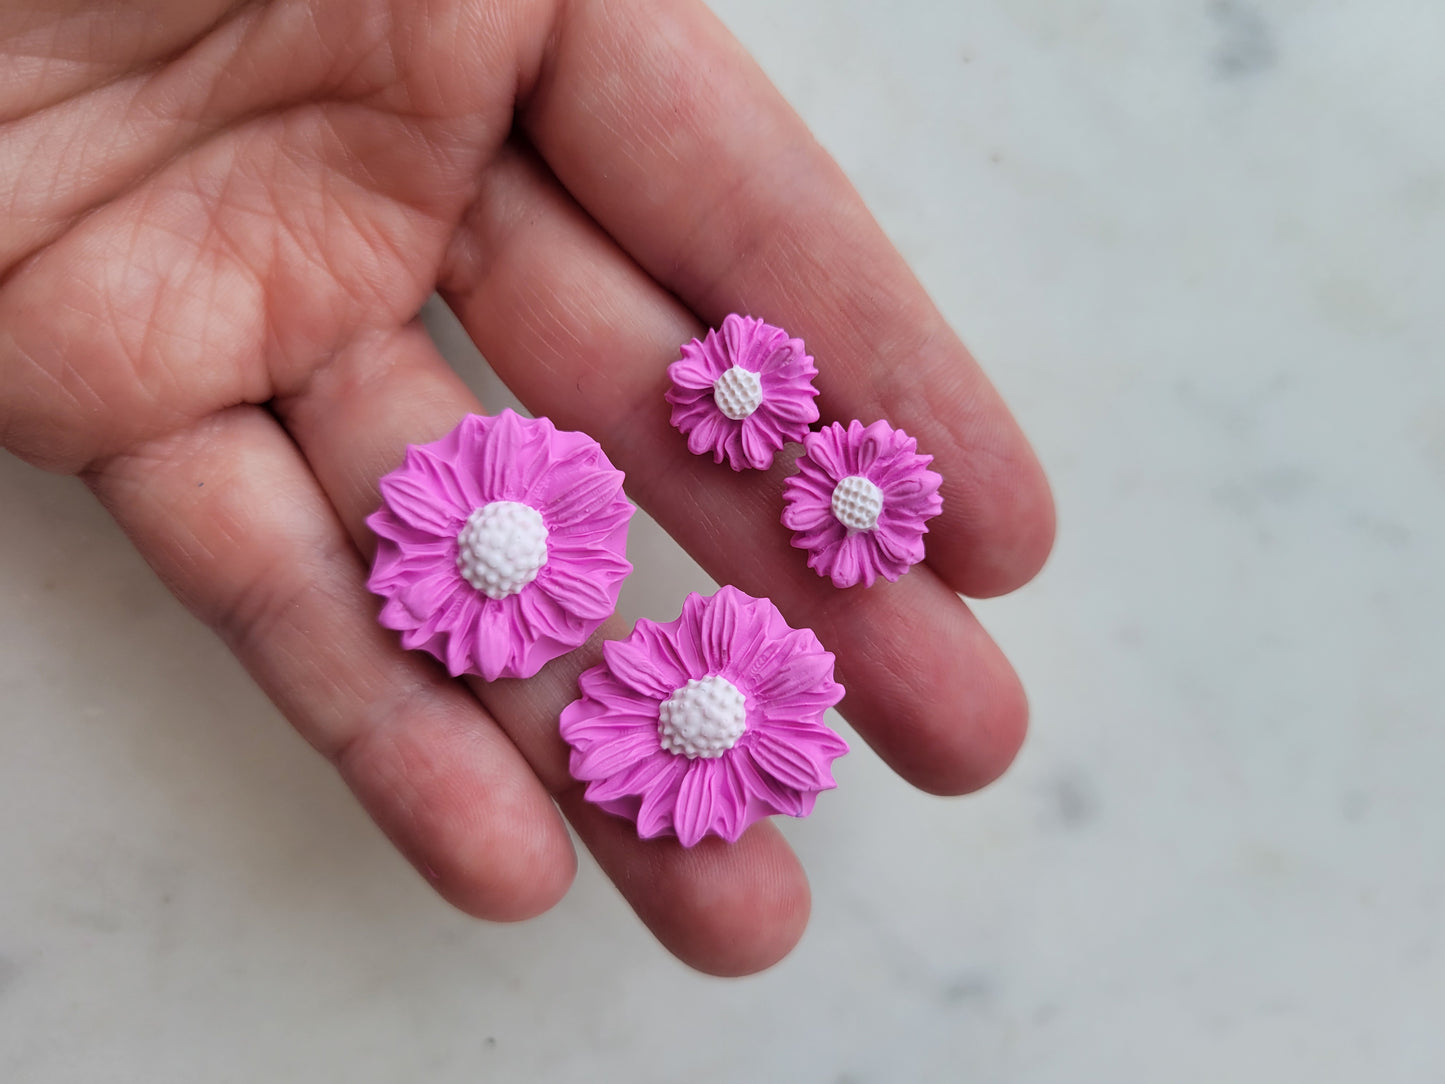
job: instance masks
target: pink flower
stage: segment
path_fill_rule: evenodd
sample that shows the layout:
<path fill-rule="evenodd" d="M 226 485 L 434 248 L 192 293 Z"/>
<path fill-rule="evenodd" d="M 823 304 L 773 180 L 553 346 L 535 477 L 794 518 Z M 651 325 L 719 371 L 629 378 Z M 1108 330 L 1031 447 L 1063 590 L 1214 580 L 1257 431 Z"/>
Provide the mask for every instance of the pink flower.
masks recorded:
<path fill-rule="evenodd" d="M 855 419 L 846 428 L 837 422 L 806 437 L 803 454 L 797 461 L 798 472 L 784 481 L 782 525 L 794 531 L 792 546 L 809 551 L 808 565 L 841 589 L 861 582 L 870 587 L 878 574 L 893 582 L 923 559 L 926 521 L 941 512 L 940 475 L 928 469 L 933 457 L 917 454 L 917 441 L 881 420 L 865 427 Z"/>
<path fill-rule="evenodd" d="M 476 672 L 488 679 L 532 676 L 547 662 L 581 645 L 614 610 L 621 584 L 632 568 L 625 557 L 627 528 L 634 509 L 622 492 L 623 474 L 612 466 L 597 443 L 583 433 L 559 431 L 546 418 L 528 420 L 506 409 L 496 417 L 469 415 L 441 441 L 407 448 L 403 466 L 380 479 L 383 507 L 367 519 L 379 542 L 368 587 L 386 600 L 378 618 L 385 627 L 401 631 L 403 647 L 425 649 L 444 662 L 452 675 Z"/>
<path fill-rule="evenodd" d="M 711 452 L 717 464 L 726 456 L 735 472 L 750 467 L 763 470 L 771 466 L 775 452 L 789 442 L 799 442 L 819 416 L 812 380 L 818 372 L 802 341 L 761 320 L 733 314 L 726 317 L 720 331 L 710 330 L 702 341 L 695 339 L 682 347 L 682 358 L 668 366 L 672 386 L 665 398 L 672 404 L 671 423 L 688 437 L 688 449 L 696 455 Z"/>
<path fill-rule="evenodd" d="M 753 821 L 777 813 L 806 817 L 820 791 L 835 787 L 830 763 L 848 750 L 843 740 L 822 722 L 823 713 L 841 699 L 844 689 L 833 680 L 833 659 L 810 630 L 791 630 L 773 604 L 726 585 L 710 598 L 689 594 L 678 619 L 666 625 L 640 619 L 628 640 L 604 642 L 604 663 L 580 675 L 581 698 L 562 711 L 561 734 L 571 745 L 570 774 L 587 784 L 586 797 L 607 811 L 634 819 L 643 839 L 675 834 L 688 847 L 710 833 L 734 842 Z"/>

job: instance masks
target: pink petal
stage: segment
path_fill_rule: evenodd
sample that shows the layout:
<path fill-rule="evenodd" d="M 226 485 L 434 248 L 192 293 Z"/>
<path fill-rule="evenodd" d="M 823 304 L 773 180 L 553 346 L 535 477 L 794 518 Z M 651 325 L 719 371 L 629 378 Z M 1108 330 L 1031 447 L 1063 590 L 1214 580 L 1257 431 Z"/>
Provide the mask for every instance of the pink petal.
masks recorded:
<path fill-rule="evenodd" d="M 774 391 L 764 387 L 764 403 L 759 413 L 766 411 L 779 423 L 779 428 L 793 440 L 801 440 L 808 426 L 819 419 L 819 409 L 813 395 L 799 395 L 789 390 L 781 389 Z"/>
<path fill-rule="evenodd" d="M 726 418 L 714 407 L 710 406 L 701 410 L 691 418 L 691 427 L 687 434 L 687 445 L 691 453 L 698 455 L 712 454 L 716 462 L 721 462 L 729 440 L 734 435 L 737 423 Z"/>
<path fill-rule="evenodd" d="M 580 749 L 589 749 L 598 743 L 609 741 L 623 732 L 646 729 L 656 734 L 659 718 L 658 701 L 634 692 L 618 682 L 604 666 L 596 666 L 583 673 L 578 682 L 582 696 L 564 708 L 559 719 L 559 731 L 564 740 Z"/>
<path fill-rule="evenodd" d="M 436 536 L 456 536 L 470 511 L 448 503 L 429 478 L 420 473 L 401 471 L 386 475 L 380 480 L 379 489 L 389 509 L 403 522 L 410 526 L 424 530 Z"/>
<path fill-rule="evenodd" d="M 722 771 L 718 772 L 715 784 L 718 795 L 718 807 L 721 814 L 715 821 L 717 833 L 730 842 L 735 842 L 752 821 L 747 817 L 749 804 L 747 792 L 736 766 L 741 758 L 732 755 L 731 751 L 720 759 Z"/>
<path fill-rule="evenodd" d="M 511 451 L 512 459 L 502 483 L 501 499 L 515 500 L 535 508 L 546 488 L 571 474 L 580 474 L 593 470 L 599 450 L 596 444 L 584 434 L 557 430 L 548 419 L 542 418 L 529 422 L 519 418 L 519 425 L 523 426 L 519 441 Z"/>
<path fill-rule="evenodd" d="M 760 766 L 754 756 L 752 748 L 740 745 L 729 752 L 730 768 L 737 776 L 741 789 L 750 801 L 763 804 L 773 811 L 796 816 L 803 816 L 803 797 L 802 793 L 778 780 Z"/>
<path fill-rule="evenodd" d="M 838 480 L 825 472 L 823 468 L 805 455 L 797 461 L 797 473 L 786 481 L 828 502 Z"/>
<path fill-rule="evenodd" d="M 735 364 L 755 360 L 749 356 L 751 346 L 762 322 L 737 314 L 729 314 L 724 320 L 720 330 L 721 337 L 726 346 L 729 361 Z M 757 372 L 756 363 L 743 366 Z"/>
<path fill-rule="evenodd" d="M 566 641 L 580 634 L 585 639 L 585 623 L 567 611 L 561 603 L 546 591 L 539 588 L 535 582 L 515 595 L 518 621 L 529 639 L 549 638 Z"/>
<path fill-rule="evenodd" d="M 774 735 L 770 730 L 758 730 L 748 750 L 760 770 L 788 788 L 799 791 L 815 791 L 833 788 L 835 784 L 826 762 Z"/>
<path fill-rule="evenodd" d="M 564 526 L 549 523 L 548 552 L 565 552 L 571 559 L 584 559 L 600 551 L 608 557 L 624 560 L 627 528 L 635 509 L 620 491 L 612 502 L 595 509 L 588 517 Z"/>
<path fill-rule="evenodd" d="M 812 361 L 806 354 L 801 340 L 779 336 L 774 341 L 770 350 L 756 368 L 759 373 L 779 383 L 801 383 L 817 373 Z"/>
<path fill-rule="evenodd" d="M 834 423 L 804 438 L 804 454 L 809 461 L 835 482 L 851 473 L 848 469 L 842 454 L 843 428 L 840 424 Z M 804 461 L 800 460 L 799 465 L 801 469 Z"/>
<path fill-rule="evenodd" d="M 620 471 L 604 469 L 582 479 L 572 478 L 538 501 L 535 506 L 542 514 L 550 529 L 554 526 L 564 530 L 619 501 L 622 489 L 623 476 Z"/>
<path fill-rule="evenodd" d="M 606 802 L 629 795 L 641 795 L 654 791 L 667 791 L 675 788 L 685 770 L 686 760 L 658 748 L 655 755 L 639 760 L 632 766 L 614 776 L 590 782 L 584 795 L 593 802 Z M 572 759 L 575 764 L 578 755 L 574 750 Z"/>
<path fill-rule="evenodd" d="M 854 586 L 860 582 L 870 587 L 876 578 L 877 571 L 872 555 L 872 538 L 868 532 L 854 532 L 846 534 L 832 554 L 832 566 L 830 577 L 835 586 L 842 587 Z"/>
<path fill-rule="evenodd" d="M 568 744 L 580 748 L 590 748 L 596 741 L 605 741 L 618 732 L 631 729 L 636 725 L 637 720 L 623 718 L 613 713 L 606 704 L 595 698 L 579 677 L 579 686 L 584 694 L 564 707 L 559 717 L 559 734 Z M 596 667 L 591 671 L 584 672 L 583 678 L 594 671 L 606 672 L 604 667 Z"/>
<path fill-rule="evenodd" d="M 689 595 L 683 605 L 683 616 L 673 622 L 665 624 L 644 620 L 638 621 L 631 638 L 647 654 L 658 677 L 671 690 L 685 684 L 688 678 L 705 675 L 705 666 L 692 636 L 684 631 L 696 622 L 701 606 L 688 609 L 694 595 Z"/>
<path fill-rule="evenodd" d="M 407 620 L 402 639 L 403 646 L 411 649 L 425 643 L 439 631 L 448 631 L 464 623 L 469 607 L 475 604 L 474 593 L 460 586 L 453 590 L 435 594 L 423 593 L 409 599 L 400 595 L 393 597 L 388 604 L 404 614 Z"/>
<path fill-rule="evenodd" d="M 771 669 L 757 679 L 754 689 L 760 699 L 770 703 L 780 703 L 813 690 L 826 690 L 830 695 L 835 687 L 833 681 L 835 660 L 832 654 L 821 650 L 814 638 L 795 634 L 786 641 L 790 650 L 776 659 Z M 841 698 L 841 686 L 837 686 L 838 693 L 833 702 Z"/>
<path fill-rule="evenodd" d="M 388 539 L 384 539 L 378 546 L 372 570 L 368 577 L 367 587 L 376 594 L 391 594 L 397 587 L 443 570 L 455 570 L 455 555 L 451 541 L 436 540 L 421 546 L 398 547 Z"/>
<path fill-rule="evenodd" d="M 729 590 L 726 586 L 716 594 L 701 612 L 697 622 L 696 641 L 707 673 L 718 673 L 729 663 L 733 653 L 733 646 L 742 622 L 746 619 L 746 615 L 740 614 L 740 606 L 736 598 L 741 592 L 724 593 Z"/>
<path fill-rule="evenodd" d="M 698 418 L 708 413 L 717 413 L 717 408 L 711 391 L 672 387 L 665 393 L 664 398 L 672 407 L 670 415 L 670 423 L 684 433 L 689 432 L 695 425 Z"/>
<path fill-rule="evenodd" d="M 665 642 L 670 653 L 666 655 L 654 648 L 654 657 L 677 660 L 682 680 L 676 683 L 681 686 L 688 678 L 705 676 L 710 670 L 700 637 L 700 631 L 704 617 L 711 607 L 718 604 L 718 598 L 729 592 L 742 593 L 728 585 L 709 598 L 695 592 L 689 594 L 684 601 L 679 619 L 667 625 L 654 626 L 657 640 Z"/>
<path fill-rule="evenodd" d="M 803 721 L 768 723 L 767 729 L 779 740 L 807 752 L 816 761 L 829 762 L 850 752 L 847 743 L 834 731 L 823 722 Z"/>
<path fill-rule="evenodd" d="M 549 561 L 543 572 L 530 587 L 545 592 L 559 603 L 565 610 L 585 620 L 599 622 L 614 613 L 618 591 L 616 577 L 587 577 L 587 566 L 576 568 L 567 563 Z"/>
<path fill-rule="evenodd" d="M 618 641 L 610 640 L 603 643 L 603 653 L 606 666 L 618 680 L 638 691 L 653 696 L 659 703 L 672 695 L 677 685 L 669 683 L 669 678 L 658 672 L 659 668 L 644 646 L 630 641 Z"/>
<path fill-rule="evenodd" d="M 751 463 L 744 454 L 741 423 L 728 422 L 720 447 L 714 455 L 715 462 L 721 462 L 724 457 L 733 471 L 742 471 L 751 468 Z"/>
<path fill-rule="evenodd" d="M 728 355 L 727 346 L 716 330 L 710 328 L 701 339 L 695 339 L 682 347 L 682 357 L 701 360 L 720 373 L 732 364 L 732 360 Z"/>
<path fill-rule="evenodd" d="M 463 648 L 470 656 L 474 672 L 479 673 L 487 682 L 498 680 L 515 662 L 518 656 L 518 642 L 511 630 L 507 605 L 512 599 L 495 600 L 487 599 L 480 607 L 466 637 L 454 637 L 454 644 L 460 640 Z M 458 668 L 454 663 L 449 649 L 447 663 L 454 676 L 467 671 L 466 667 Z"/>
<path fill-rule="evenodd" d="M 480 597 L 456 572 L 455 568 L 442 565 L 425 575 L 413 578 L 401 584 L 392 594 L 399 601 L 422 623 L 434 619 L 442 620 L 442 624 L 434 627 L 450 627 L 453 621 L 441 619 L 443 615 L 459 605 L 471 602 Z"/>
<path fill-rule="evenodd" d="M 871 477 L 870 472 L 880 457 L 886 456 L 890 448 L 893 431 L 885 422 L 876 422 L 869 426 L 856 436 L 850 425 L 849 443 L 851 451 L 850 473 Z"/>
<path fill-rule="evenodd" d="M 807 565 L 821 576 L 831 577 L 837 555 L 847 537 L 841 530 L 832 541 L 808 543 L 806 547 L 808 554 Z M 794 539 L 794 545 L 800 544 L 798 539 Z"/>
<path fill-rule="evenodd" d="M 884 514 L 888 515 L 911 518 L 921 522 L 929 519 L 941 512 L 942 502 L 935 483 L 930 489 L 920 485 L 915 488 L 904 484 L 885 490 Z"/>
<path fill-rule="evenodd" d="M 905 569 L 923 560 L 925 553 L 922 530 L 902 530 L 892 524 L 886 524 L 880 521 L 878 529 L 874 532 L 874 539 L 880 558 L 895 567 L 900 566 Z"/>
<path fill-rule="evenodd" d="M 597 665 L 583 672 L 578 679 L 579 689 L 584 697 L 595 699 L 610 712 L 617 715 L 631 715 L 655 725 L 657 721 L 659 700 L 655 696 L 635 689 L 621 680 L 605 665 Z"/>
<path fill-rule="evenodd" d="M 658 730 L 654 727 L 636 728 L 621 732 L 609 740 L 601 742 L 572 759 L 571 774 L 580 781 L 589 781 L 612 777 L 657 754 L 660 748 Z"/>
<path fill-rule="evenodd" d="M 756 469 L 767 469 L 771 466 L 776 448 L 781 447 L 782 441 L 772 439 L 760 417 L 761 411 L 743 420 L 740 429 L 742 457 L 748 465 Z"/>
<path fill-rule="evenodd" d="M 470 434 L 472 438 L 473 455 L 469 463 L 480 493 L 487 502 L 506 499 L 506 486 L 510 466 L 516 456 L 518 447 L 522 443 L 521 418 L 512 410 L 504 410 L 484 424 L 476 426 Z"/>
<path fill-rule="evenodd" d="M 634 568 L 618 550 L 625 551 L 625 530 L 616 541 L 617 549 L 612 548 L 612 540 L 608 538 L 595 539 L 591 544 L 579 542 L 574 535 L 555 533 L 548 540 L 548 563 L 545 567 L 568 572 L 611 585 L 619 583 L 631 573 Z M 619 534 L 615 527 L 612 534 Z"/>
<path fill-rule="evenodd" d="M 814 555 L 824 555 L 830 566 L 836 552 L 848 538 L 848 531 L 831 515 L 817 526 L 808 530 L 797 532 L 792 540 L 792 545 L 807 550 Z"/>
<path fill-rule="evenodd" d="M 757 437 L 769 450 L 770 455 L 787 443 L 790 437 L 776 413 L 766 408 L 766 404 L 744 421 L 744 428 L 754 428 Z M 801 439 L 802 429 L 797 436 Z"/>
<path fill-rule="evenodd" d="M 668 370 L 668 377 L 673 384 L 685 389 L 711 392 L 715 382 L 722 372 L 721 368 L 710 364 L 706 358 L 700 355 L 686 357 L 669 365 Z"/>
<path fill-rule="evenodd" d="M 781 518 L 782 525 L 793 531 L 810 531 L 836 522 L 831 510 L 831 500 L 822 500 L 799 485 L 793 485 L 797 478 L 790 478 L 785 481 L 784 495 L 785 505 Z"/>
<path fill-rule="evenodd" d="M 457 509 L 464 518 L 476 505 L 474 488 L 468 475 L 445 457 L 438 455 L 431 445 L 408 446 L 400 473 L 411 476 L 432 492 L 434 503 Z"/>
<path fill-rule="evenodd" d="M 933 457 L 902 452 L 879 459 L 869 477 L 886 490 L 899 496 L 921 490 L 936 491 L 942 479 L 937 473 L 928 469 Z"/>
<path fill-rule="evenodd" d="M 673 760 L 678 763 L 677 768 L 651 781 L 642 799 L 637 815 L 638 834 L 641 838 L 649 839 L 668 834 L 673 830 L 673 818 L 678 787 L 685 771 L 686 759 L 673 756 Z"/>
<path fill-rule="evenodd" d="M 397 516 L 387 507 L 384 506 L 366 518 L 367 526 L 382 539 L 392 542 L 399 548 L 405 549 L 422 545 L 438 544 L 454 540 L 454 535 L 440 535 L 434 530 L 418 528 L 407 523 Z"/>
<path fill-rule="evenodd" d="M 725 758 L 699 758 L 691 763 L 679 786 L 673 817 L 674 829 L 681 844 L 686 847 L 693 846 L 712 831 L 730 841 L 735 841 L 743 810 L 739 796 L 733 793 Z"/>

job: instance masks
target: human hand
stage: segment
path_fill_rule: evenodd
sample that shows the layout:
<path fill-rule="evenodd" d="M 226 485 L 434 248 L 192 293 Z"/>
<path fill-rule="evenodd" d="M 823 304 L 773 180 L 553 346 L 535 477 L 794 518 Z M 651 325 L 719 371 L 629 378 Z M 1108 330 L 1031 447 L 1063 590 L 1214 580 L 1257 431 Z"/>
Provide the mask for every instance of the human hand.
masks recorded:
<path fill-rule="evenodd" d="M 1052 541 L 1052 507 L 1039 467 L 1000 401 L 831 162 L 734 41 L 700 5 L 682 0 L 432 0 L 135 0 L 24 0 L 0 11 L 0 444 L 35 464 L 81 475 L 184 604 L 218 632 L 300 732 L 333 762 L 377 822 L 448 900 L 479 917 L 519 920 L 547 909 L 565 893 L 576 864 L 558 806 L 657 938 L 695 968 L 732 975 L 762 968 L 789 951 L 807 919 L 807 881 L 777 829 L 759 823 L 736 844 L 639 841 L 630 825 L 590 807 L 569 777 L 556 717 L 599 654 L 596 640 L 527 681 L 459 684 L 379 627 L 365 580 L 378 478 L 399 463 L 405 444 L 435 440 L 479 404 L 437 353 L 414 316 L 436 287 L 501 376 L 533 411 L 597 437 L 639 501 L 719 580 L 772 600 L 837 654 L 845 715 L 887 762 L 914 784 L 939 794 L 970 791 L 1002 772 L 1022 740 L 1026 704 L 1010 667 L 954 592 L 995 596 L 1027 581 Z M 682 343 L 734 310 L 761 316 L 803 338 L 820 363 L 823 421 L 885 418 L 915 435 L 944 478 L 944 513 L 930 524 L 928 562 L 897 583 L 840 592 L 808 569 L 778 521 L 783 470 L 738 475 L 689 454 L 668 421 L 665 368 Z"/>

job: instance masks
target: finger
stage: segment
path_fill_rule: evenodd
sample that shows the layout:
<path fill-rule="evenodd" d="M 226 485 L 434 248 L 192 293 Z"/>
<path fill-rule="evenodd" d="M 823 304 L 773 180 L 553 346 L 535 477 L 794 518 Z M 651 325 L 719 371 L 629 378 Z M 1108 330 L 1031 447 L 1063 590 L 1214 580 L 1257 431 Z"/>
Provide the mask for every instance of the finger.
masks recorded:
<path fill-rule="evenodd" d="M 529 917 L 549 908 L 565 893 L 575 870 L 575 857 L 560 817 L 525 762 L 477 702 L 439 670 L 404 652 L 376 625 L 361 561 L 298 453 L 272 417 L 256 407 L 239 407 L 92 467 L 85 479 L 170 588 L 206 623 L 216 629 L 275 703 L 311 744 L 332 760 L 373 817 L 419 870 L 456 906 L 482 917 L 507 920 Z"/>
<path fill-rule="evenodd" d="M 129 72 L 144 71 L 211 30 L 236 5 L 235 0 L 168 0 L 120 5 L 96 4 L 91 0 L 69 0 L 63 3 L 49 2 L 39 9 L 7 4 L 0 12 L 0 123 L 41 110 Z"/>
<path fill-rule="evenodd" d="M 810 903 L 808 884 L 796 857 L 771 822 L 755 824 L 733 845 L 710 838 L 687 850 L 674 839 L 640 840 L 633 824 L 599 809 L 583 798 L 584 786 L 566 778 L 565 747 L 556 737 L 559 710 L 577 697 L 577 675 L 600 661 L 600 636 L 584 648 L 554 663 L 529 682 L 498 682 L 485 689 L 493 713 L 525 732 L 548 736 L 547 771 L 561 780 L 557 798 L 582 840 L 641 919 L 666 947 L 692 966 L 713 975 L 737 976 L 759 971 L 785 956 L 799 940 L 809 919 Z M 614 624 L 603 630 L 615 638 L 626 631 Z"/>
<path fill-rule="evenodd" d="M 628 476 L 630 492 L 719 580 L 774 599 L 792 624 L 812 627 L 838 658 L 839 677 L 849 692 L 842 711 L 889 764 L 918 786 L 943 794 L 975 789 L 996 777 L 1013 757 L 1023 737 L 1027 708 L 1012 669 L 963 603 L 924 566 L 895 583 L 841 593 L 810 571 L 779 522 L 783 467 L 738 475 L 689 454 L 667 420 L 665 365 L 679 342 L 701 331 L 693 317 L 633 263 L 547 176 L 536 160 L 510 150 L 495 164 L 444 269 L 443 287 L 472 337 L 521 399 L 561 425 L 592 431 Z"/>
<path fill-rule="evenodd" d="M 790 849 L 771 825 L 755 825 L 737 845 L 688 852 L 675 839 L 643 842 L 628 825 L 585 802 L 567 770 L 567 753 L 556 722 L 563 707 L 577 698 L 577 674 L 600 661 L 600 635 L 620 636 L 625 630 L 615 620 L 579 650 L 556 660 L 528 681 L 473 682 L 473 688 L 560 803 L 603 867 L 662 943 L 690 965 L 709 972 L 734 974 L 760 970 L 784 955 L 801 935 L 809 907 L 806 880 Z M 420 325 L 412 324 L 395 332 L 366 337 L 344 351 L 299 394 L 276 405 L 358 545 L 369 550 L 374 544 L 363 519 L 379 505 L 377 479 L 400 464 L 406 443 L 426 443 L 447 433 L 465 413 L 481 407 L 436 352 Z"/>
<path fill-rule="evenodd" d="M 689 964 L 717 976 L 739 976 L 753 973 L 783 957 L 795 946 L 809 918 L 810 894 L 793 854 L 774 826 L 766 822 L 755 824 L 733 845 L 712 836 L 687 850 L 668 840 L 639 841 L 633 825 L 604 813 L 585 800 L 581 786 L 568 790 L 559 800 L 589 850 L 606 869 L 618 871 L 612 876 L 620 892 L 649 928 L 675 930 L 670 936 L 679 940 L 685 933 L 680 924 L 704 923 L 709 931 L 707 939 L 695 939 Z M 749 870 L 746 879 L 736 876 L 740 865 Z"/>
<path fill-rule="evenodd" d="M 573 3 L 523 113 L 523 126 L 565 188 L 645 270 L 711 325 L 733 310 L 762 317 L 802 337 L 819 362 L 822 420 L 888 420 L 915 435 L 943 477 L 943 511 L 928 537 L 928 560 L 951 587 L 976 597 L 1004 593 L 1027 581 L 1042 565 L 1053 539 L 1053 509 L 1040 466 L 1000 399 L 835 165 L 738 44 L 702 4 L 684 0 Z"/>

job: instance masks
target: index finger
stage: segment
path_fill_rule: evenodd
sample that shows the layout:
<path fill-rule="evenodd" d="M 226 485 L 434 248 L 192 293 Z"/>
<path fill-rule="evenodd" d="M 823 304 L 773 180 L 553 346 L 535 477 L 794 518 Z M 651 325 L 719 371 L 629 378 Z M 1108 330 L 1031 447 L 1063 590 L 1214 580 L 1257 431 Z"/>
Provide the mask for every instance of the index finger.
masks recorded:
<path fill-rule="evenodd" d="M 644 0 L 604 4 L 583 0 L 572 5 L 522 113 L 523 128 L 570 193 L 645 270 L 710 324 L 735 310 L 766 319 L 803 338 L 819 361 L 822 421 L 887 419 L 916 437 L 944 478 L 944 507 L 928 538 L 928 561 L 952 589 L 978 597 L 1007 593 L 1033 577 L 1047 557 L 1054 534 L 1054 508 L 1040 465 L 1000 397 L 893 248 L 839 169 L 738 43 L 702 5 L 691 0 Z"/>

